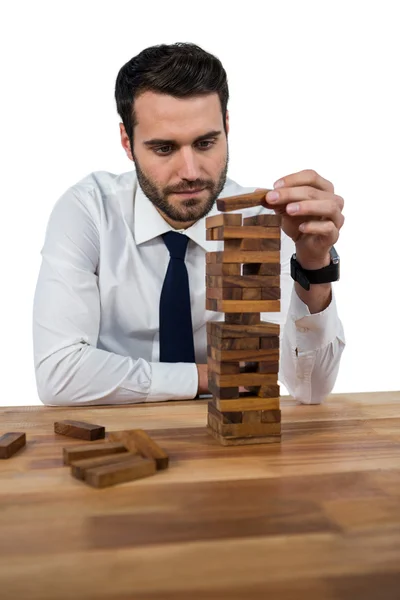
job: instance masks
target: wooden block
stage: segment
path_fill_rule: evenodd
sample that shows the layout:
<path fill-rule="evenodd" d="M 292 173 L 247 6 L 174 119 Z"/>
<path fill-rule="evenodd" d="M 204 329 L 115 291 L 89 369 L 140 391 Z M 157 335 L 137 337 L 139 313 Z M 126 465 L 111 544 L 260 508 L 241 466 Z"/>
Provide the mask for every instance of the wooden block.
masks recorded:
<path fill-rule="evenodd" d="M 217 209 L 224 212 L 228 212 L 236 210 L 239 210 L 255 206 L 259 206 L 264 204 L 266 200 L 266 195 L 270 190 L 266 189 L 262 189 L 251 193 L 234 196 L 220 199 L 222 198 L 217 199 Z"/>
<path fill-rule="evenodd" d="M 117 454 L 98 457 L 73 461 L 71 463 L 71 475 L 77 479 L 84 480 L 86 475 L 87 470 L 103 465 L 120 463 L 127 460 L 130 460 L 133 456 L 138 455 L 138 452 L 127 452 L 125 453 Z"/>
<path fill-rule="evenodd" d="M 64 464 L 69 465 L 72 461 L 76 461 L 82 459 L 94 458 L 100 456 L 104 456 L 112 454 L 117 454 L 127 452 L 127 448 L 121 443 L 103 442 L 102 443 L 90 444 L 68 447 L 63 448 L 63 452 Z"/>
<path fill-rule="evenodd" d="M 22 447 L 26 445 L 26 434 L 22 432 L 8 432 L 0 437 L 0 459 L 7 459 L 11 457 L 19 451 Z"/>
<path fill-rule="evenodd" d="M 263 411 L 257 410 L 248 410 L 250 411 L 246 411 L 242 412 L 242 417 L 241 422 L 244 423 L 261 423 L 261 416 Z"/>
<path fill-rule="evenodd" d="M 55 433 L 75 438 L 78 438 L 91 441 L 105 438 L 105 427 L 88 423 L 87 422 L 71 420 L 64 420 L 62 421 L 58 421 L 54 423 L 54 429 Z"/>
<path fill-rule="evenodd" d="M 268 384 L 260 385 L 257 391 L 257 395 L 260 397 L 269 398 L 267 397 L 272 397 L 272 398 L 281 396 L 280 395 L 280 387 L 279 385 L 275 383 L 276 384 Z M 269 374 L 265 374 L 263 375 L 267 375 Z M 272 375 L 274 374 L 270 374 L 268 375 Z"/>
<path fill-rule="evenodd" d="M 242 338 L 226 338 L 210 336 L 210 345 L 215 348 L 219 350 L 258 350 L 260 346 L 260 338 L 256 337 Z"/>
<path fill-rule="evenodd" d="M 214 417 L 212 413 L 208 413 L 207 417 L 208 425 L 224 437 L 247 437 L 252 436 L 256 437 L 260 436 L 281 435 L 281 424 L 276 422 L 272 423 L 248 423 L 226 424 L 222 423 Z"/>
<path fill-rule="evenodd" d="M 235 362 L 219 362 L 215 361 L 209 356 L 207 362 L 209 371 L 211 371 L 222 374 L 239 374 L 240 370 L 239 361 Z"/>
<path fill-rule="evenodd" d="M 228 324 L 257 325 L 261 320 L 259 311 L 255 313 L 225 313 L 225 323 Z"/>
<path fill-rule="evenodd" d="M 215 312 L 220 312 L 220 309 L 218 303 L 219 301 L 215 299 L 207 298 L 206 296 L 206 310 L 212 311 Z"/>
<path fill-rule="evenodd" d="M 280 300 L 281 298 L 281 288 L 279 287 L 267 287 L 265 288 L 261 288 L 261 298 L 263 301 L 270 300 Z"/>
<path fill-rule="evenodd" d="M 216 384 L 214 378 L 210 372 L 208 380 L 208 385 L 209 391 L 212 395 L 214 399 L 239 399 L 239 386 L 233 387 L 235 386 L 227 387 L 221 387 Z"/>
<path fill-rule="evenodd" d="M 224 226 L 215 228 L 215 235 L 214 239 L 221 241 L 226 240 L 233 239 L 246 240 L 244 239 L 261 240 L 280 240 L 281 236 L 281 232 L 280 227 L 263 227 L 259 226 L 235 227 Z"/>
<path fill-rule="evenodd" d="M 242 300 L 261 300 L 262 298 L 262 288 L 244 288 L 242 291 Z M 271 288 L 274 289 L 278 289 L 279 291 L 279 288 Z"/>
<path fill-rule="evenodd" d="M 216 263 L 213 264 L 209 262 L 206 266 L 206 275 L 221 276 L 227 276 L 225 275 L 234 276 L 241 276 L 241 265 L 237 263 L 236 264 Z"/>
<path fill-rule="evenodd" d="M 208 401 L 208 413 L 211 413 L 216 419 L 222 423 L 230 424 L 231 423 L 242 423 L 242 412 L 226 412 L 222 413 L 217 409 L 212 401 Z"/>
<path fill-rule="evenodd" d="M 130 451 L 130 449 L 137 449 L 143 457 L 154 459 L 158 470 L 167 469 L 169 462 L 169 456 L 143 429 L 134 429 L 130 430 L 110 432 L 109 438 L 115 441 L 120 441 L 126 445 Z"/>
<path fill-rule="evenodd" d="M 261 337 L 260 335 L 260 348 L 265 350 L 268 349 L 278 349 L 280 346 L 280 339 L 279 335 L 270 335 L 272 336 L 267 336 Z"/>
<path fill-rule="evenodd" d="M 238 250 L 245 251 L 280 251 L 281 247 L 281 243 L 280 239 L 274 239 L 270 240 L 266 239 L 246 239 L 241 241 Z M 227 250 L 225 241 L 224 250 Z"/>
<path fill-rule="evenodd" d="M 207 430 L 211 436 L 223 446 L 229 446 L 252 445 L 258 444 L 279 443 L 281 440 L 281 436 L 277 435 L 271 436 L 262 436 L 258 437 L 254 436 L 244 437 L 246 438 L 225 437 L 216 432 L 212 427 L 208 426 Z"/>
<path fill-rule="evenodd" d="M 206 261 L 211 264 L 226 263 L 234 264 L 236 263 L 247 264 L 251 263 L 262 264 L 280 264 L 280 251 L 239 251 L 218 251 L 206 253 Z M 275 275 L 279 273 L 271 273 Z"/>
<path fill-rule="evenodd" d="M 206 286 L 211 288 L 228 287 L 251 288 L 258 288 L 262 289 L 267 288 L 280 288 L 280 276 L 218 276 L 206 275 Z"/>
<path fill-rule="evenodd" d="M 225 214 L 219 214 L 214 216 L 206 217 L 205 225 L 206 229 L 217 228 L 223 226 L 241 227 L 242 221 L 242 215 L 240 214 L 229 215 Z"/>
<path fill-rule="evenodd" d="M 265 321 L 253 325 L 235 324 L 231 324 L 221 321 L 209 321 L 207 324 L 207 332 L 216 337 L 231 338 L 249 337 L 254 336 L 269 340 L 275 340 L 279 342 L 280 326 L 281 325 Z"/>
<path fill-rule="evenodd" d="M 206 298 L 212 299 L 223 300 L 227 299 L 234 300 L 242 300 L 242 289 L 237 287 L 213 288 L 208 287 L 206 290 Z"/>
<path fill-rule="evenodd" d="M 225 361 L 229 362 L 238 361 L 244 361 L 267 362 L 272 363 L 279 360 L 279 353 L 276 349 L 244 350 L 218 350 L 211 347 L 211 358 L 215 361 Z"/>
<path fill-rule="evenodd" d="M 240 251 L 242 242 L 241 240 L 230 239 L 232 240 L 226 240 L 224 243 L 224 247 L 223 251 L 225 252 Z"/>
<path fill-rule="evenodd" d="M 264 227 L 273 228 L 277 227 L 280 228 L 281 224 L 281 215 L 273 214 L 262 214 L 258 215 L 247 217 L 243 219 L 243 226 L 260 226 Z"/>
<path fill-rule="evenodd" d="M 277 379 L 275 374 L 251 373 L 229 374 L 222 374 L 214 373 L 214 380 L 216 385 L 222 388 L 226 387 L 241 386 L 259 386 L 276 385 Z"/>
<path fill-rule="evenodd" d="M 141 456 L 135 456 L 130 459 L 119 463 L 100 466 L 87 470 L 85 476 L 85 482 L 95 488 L 102 488 L 139 479 L 156 474 L 156 462 L 152 459 L 144 458 Z"/>
<path fill-rule="evenodd" d="M 281 270 L 281 265 L 276 263 L 258 263 L 254 262 L 256 263 L 243 264 L 242 271 L 243 271 L 243 275 L 248 276 L 256 275 L 257 276 L 280 276 Z"/>
<path fill-rule="evenodd" d="M 259 300 L 255 301 L 249 300 L 250 301 L 238 300 L 216 300 L 217 309 L 212 309 L 221 312 L 229 313 L 262 312 L 280 312 L 280 300 Z"/>
<path fill-rule="evenodd" d="M 280 423 L 281 421 L 281 411 L 280 409 L 276 409 L 274 410 L 269 410 L 261 411 L 261 421 L 264 423 Z"/>
<path fill-rule="evenodd" d="M 251 410 L 275 410 L 280 408 L 280 398 L 263 398 L 256 396 L 248 396 L 242 397 L 242 396 L 238 399 L 220 399 L 216 398 L 215 401 L 216 408 L 221 412 L 233 412 Z"/>

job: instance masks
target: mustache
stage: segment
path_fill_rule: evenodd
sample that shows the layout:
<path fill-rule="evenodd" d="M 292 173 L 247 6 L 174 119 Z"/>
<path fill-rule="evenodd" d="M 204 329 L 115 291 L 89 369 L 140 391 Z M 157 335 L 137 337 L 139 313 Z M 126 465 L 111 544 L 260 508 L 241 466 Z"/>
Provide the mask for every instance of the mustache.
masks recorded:
<path fill-rule="evenodd" d="M 180 185 L 173 188 L 168 187 L 164 191 L 168 193 L 190 192 L 194 190 L 206 188 L 213 188 L 213 182 L 200 180 L 197 180 L 189 184 L 183 183 Z"/>

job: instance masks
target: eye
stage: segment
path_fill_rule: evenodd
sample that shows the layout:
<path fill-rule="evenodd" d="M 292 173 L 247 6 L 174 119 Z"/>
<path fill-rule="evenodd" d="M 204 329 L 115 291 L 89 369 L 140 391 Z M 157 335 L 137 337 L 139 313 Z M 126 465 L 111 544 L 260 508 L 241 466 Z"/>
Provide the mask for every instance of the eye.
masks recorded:
<path fill-rule="evenodd" d="M 200 141 L 198 144 L 201 150 L 206 150 L 213 146 L 215 144 L 215 140 L 202 140 L 204 141 Z"/>
<path fill-rule="evenodd" d="M 167 145 L 156 148 L 154 148 L 155 153 L 161 155 L 165 155 L 169 154 L 173 146 Z"/>

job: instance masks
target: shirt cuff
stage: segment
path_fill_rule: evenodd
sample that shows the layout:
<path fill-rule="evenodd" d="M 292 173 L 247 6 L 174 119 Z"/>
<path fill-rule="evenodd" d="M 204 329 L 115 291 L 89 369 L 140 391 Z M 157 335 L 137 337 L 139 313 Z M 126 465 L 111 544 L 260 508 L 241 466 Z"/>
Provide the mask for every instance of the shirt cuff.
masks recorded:
<path fill-rule="evenodd" d="M 328 307 L 322 312 L 311 314 L 307 305 L 299 298 L 293 286 L 291 301 L 290 313 L 293 321 L 296 333 L 296 347 L 299 353 L 312 352 L 325 347 L 332 342 L 338 335 L 344 342 L 344 337 L 342 325 L 338 315 L 335 295 L 333 288 L 331 301 Z"/>
<path fill-rule="evenodd" d="M 152 372 L 150 389 L 147 397 L 146 402 L 158 402 L 168 400 L 194 399 L 197 394 L 198 388 L 198 371 L 195 363 L 154 363 L 150 363 Z"/>

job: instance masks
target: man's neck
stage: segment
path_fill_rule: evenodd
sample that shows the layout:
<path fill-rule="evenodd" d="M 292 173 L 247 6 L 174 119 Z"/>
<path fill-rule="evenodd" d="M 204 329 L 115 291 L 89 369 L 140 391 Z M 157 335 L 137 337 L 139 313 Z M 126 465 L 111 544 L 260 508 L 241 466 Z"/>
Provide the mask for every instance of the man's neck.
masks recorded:
<path fill-rule="evenodd" d="M 156 207 L 156 208 L 159 213 L 163 218 L 173 229 L 178 230 L 185 230 L 192 226 L 196 221 L 185 222 L 181 221 L 176 221 L 171 219 L 164 213 Z"/>

